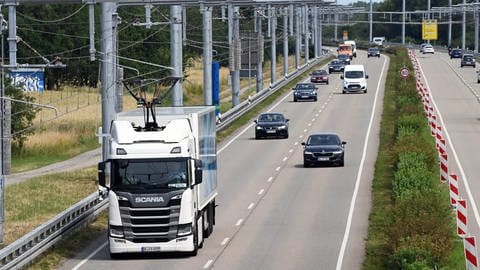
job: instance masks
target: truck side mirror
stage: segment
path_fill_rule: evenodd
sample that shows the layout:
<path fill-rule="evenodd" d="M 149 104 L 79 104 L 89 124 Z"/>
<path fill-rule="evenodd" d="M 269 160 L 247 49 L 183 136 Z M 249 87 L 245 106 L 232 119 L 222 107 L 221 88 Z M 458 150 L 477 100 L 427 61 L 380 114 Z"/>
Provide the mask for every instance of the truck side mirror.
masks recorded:
<path fill-rule="evenodd" d="M 195 181 L 194 185 L 195 185 L 199 184 L 203 182 L 203 164 L 202 160 L 197 160 L 199 159 L 195 160 L 195 171 L 194 169 L 195 177 Z"/>
<path fill-rule="evenodd" d="M 99 185 L 103 187 L 106 187 L 106 181 L 105 166 L 105 162 L 99 162 L 98 165 L 98 175 Z"/>

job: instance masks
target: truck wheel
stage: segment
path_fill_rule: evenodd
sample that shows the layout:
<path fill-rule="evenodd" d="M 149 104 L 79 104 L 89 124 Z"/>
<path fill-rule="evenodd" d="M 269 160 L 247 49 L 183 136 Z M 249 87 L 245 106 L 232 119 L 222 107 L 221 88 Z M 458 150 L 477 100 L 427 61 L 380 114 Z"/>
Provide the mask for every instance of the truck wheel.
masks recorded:
<path fill-rule="evenodd" d="M 121 259 L 121 253 L 111 253 L 110 251 L 109 255 L 112 260 L 116 260 Z"/>
<path fill-rule="evenodd" d="M 204 238 L 208 238 L 212 233 L 213 232 L 214 216 L 214 202 L 213 202 L 208 205 L 206 215 L 206 219 L 207 223 L 205 228 L 204 226 Z"/>

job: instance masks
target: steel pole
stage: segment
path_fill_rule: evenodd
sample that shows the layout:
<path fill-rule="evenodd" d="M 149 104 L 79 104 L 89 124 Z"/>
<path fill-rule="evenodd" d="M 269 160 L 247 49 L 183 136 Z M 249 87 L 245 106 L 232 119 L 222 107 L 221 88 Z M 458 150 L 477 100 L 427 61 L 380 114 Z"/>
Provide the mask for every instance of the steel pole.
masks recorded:
<path fill-rule="evenodd" d="M 212 7 L 201 6 L 201 12 L 203 16 L 203 38 L 204 76 L 203 74 L 204 82 L 204 105 L 213 105 L 212 90 L 212 46 L 213 48 L 212 41 Z"/>
<path fill-rule="evenodd" d="M 182 24 L 183 23 L 182 16 L 182 6 L 175 5 L 170 7 L 171 24 L 170 25 L 170 35 L 171 67 L 174 69 L 170 72 L 172 76 L 182 78 L 175 83 L 172 88 L 172 100 L 173 106 L 183 106 L 183 57 Z"/>

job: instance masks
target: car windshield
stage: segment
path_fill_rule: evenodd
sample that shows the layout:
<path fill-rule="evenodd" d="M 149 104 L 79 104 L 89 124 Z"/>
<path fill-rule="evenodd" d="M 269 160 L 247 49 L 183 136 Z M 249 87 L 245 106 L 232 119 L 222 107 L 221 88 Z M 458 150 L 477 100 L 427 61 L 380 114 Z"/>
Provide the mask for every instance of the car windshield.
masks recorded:
<path fill-rule="evenodd" d="M 354 79 L 363 78 L 363 71 L 346 71 L 345 74 L 345 78 L 350 78 Z"/>
<path fill-rule="evenodd" d="M 473 60 L 473 56 L 469 55 L 466 55 L 462 58 L 467 61 L 472 61 Z"/>
<path fill-rule="evenodd" d="M 369 51 L 374 52 L 378 51 L 378 48 L 370 48 Z"/>
<path fill-rule="evenodd" d="M 112 188 L 147 190 L 156 189 L 185 189 L 188 185 L 188 180 L 187 159 L 170 160 L 160 159 L 131 159 L 127 160 L 114 160 L 112 164 Z"/>
<path fill-rule="evenodd" d="M 331 134 L 327 134 L 325 135 L 312 135 L 308 138 L 307 143 L 307 145 L 338 145 L 340 144 L 340 140 L 338 136 L 336 135 Z"/>
<path fill-rule="evenodd" d="M 260 114 L 259 121 L 262 122 L 283 122 L 284 120 L 284 119 L 283 115 L 279 114 L 262 114 L 261 116 Z"/>
<path fill-rule="evenodd" d="M 338 60 L 335 60 L 330 63 L 332 65 L 339 65 L 342 63 Z"/>
<path fill-rule="evenodd" d="M 317 70 L 313 71 L 312 75 L 325 75 L 328 73 L 324 70 Z"/>
<path fill-rule="evenodd" d="M 315 86 L 311 84 L 297 84 L 296 87 L 297 90 L 311 90 L 315 88 Z"/>

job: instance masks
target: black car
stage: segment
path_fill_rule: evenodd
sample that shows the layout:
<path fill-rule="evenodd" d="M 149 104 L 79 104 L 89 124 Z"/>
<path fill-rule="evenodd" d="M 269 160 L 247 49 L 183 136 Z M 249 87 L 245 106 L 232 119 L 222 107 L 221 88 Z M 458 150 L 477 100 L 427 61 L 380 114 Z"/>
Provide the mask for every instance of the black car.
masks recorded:
<path fill-rule="evenodd" d="M 337 59 L 344 62 L 345 65 L 349 65 L 351 62 L 351 58 L 347 55 L 345 54 L 341 54 L 337 56 Z"/>
<path fill-rule="evenodd" d="M 343 167 L 344 165 L 344 156 L 345 146 L 346 142 L 341 140 L 339 136 L 336 133 L 331 132 L 327 133 L 321 133 L 313 134 L 309 136 L 306 142 L 301 142 L 304 147 L 303 154 L 304 168 L 314 164 L 336 164 Z"/>
<path fill-rule="evenodd" d="M 379 48 L 373 47 L 372 48 L 368 48 L 367 55 L 368 59 L 370 57 L 380 57 L 380 52 Z"/>
<path fill-rule="evenodd" d="M 299 100 L 310 100 L 317 101 L 317 88 L 315 84 L 311 83 L 298 83 L 293 89 L 293 101 L 296 102 Z"/>
<path fill-rule="evenodd" d="M 321 70 L 316 70 L 311 73 L 310 78 L 311 83 L 324 83 L 329 84 L 329 79 L 328 74 L 326 70 L 320 69 Z"/>
<path fill-rule="evenodd" d="M 450 55 L 450 59 L 457 58 L 462 58 L 463 53 L 462 49 L 456 48 L 453 49 L 452 48 L 449 54 Z"/>
<path fill-rule="evenodd" d="M 289 119 L 286 119 L 283 114 L 279 113 L 263 113 L 259 115 L 258 119 L 254 120 L 255 124 L 255 139 L 270 137 L 277 137 L 288 138 L 289 136 L 288 125 Z"/>
<path fill-rule="evenodd" d="M 329 73 L 336 72 L 343 72 L 345 64 L 342 61 L 335 59 L 328 64 Z"/>
<path fill-rule="evenodd" d="M 463 54 L 461 61 L 461 67 L 467 66 L 471 66 L 475 68 L 476 64 L 476 62 L 473 54 Z"/>

